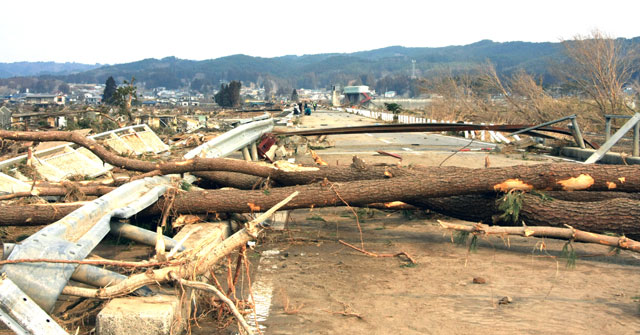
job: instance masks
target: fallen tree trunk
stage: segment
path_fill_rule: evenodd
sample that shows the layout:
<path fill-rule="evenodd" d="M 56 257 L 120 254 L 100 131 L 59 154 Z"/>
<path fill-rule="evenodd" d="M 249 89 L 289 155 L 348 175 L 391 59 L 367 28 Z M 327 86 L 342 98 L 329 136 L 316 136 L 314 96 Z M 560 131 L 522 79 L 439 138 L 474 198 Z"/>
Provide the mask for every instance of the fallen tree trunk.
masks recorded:
<path fill-rule="evenodd" d="M 28 192 L 17 192 L 4 195 L 0 195 L 0 201 L 4 200 L 8 200 L 16 198 L 35 196 L 64 196 L 71 195 L 76 197 L 89 196 L 100 196 L 109 193 L 117 187 L 105 186 L 98 186 L 94 185 L 90 186 L 66 185 L 61 186 L 43 187 L 37 187 Z"/>
<path fill-rule="evenodd" d="M 14 205 L 0 204 L 0 226 L 23 226 L 44 225 L 52 223 L 59 220 L 84 204 L 83 202 L 77 202 L 73 203 L 42 204 Z"/>
<path fill-rule="evenodd" d="M 370 203 L 396 201 L 413 202 L 428 198 L 439 198 L 459 195 L 478 194 L 515 189 L 560 190 L 576 190 L 583 189 L 593 191 L 619 190 L 629 192 L 640 192 L 640 175 L 637 168 L 626 166 L 615 166 L 567 164 L 538 165 L 483 169 L 437 168 L 427 171 L 421 171 L 415 175 L 404 177 L 336 183 L 326 182 L 301 186 L 273 188 L 266 190 L 245 191 L 235 190 L 217 190 L 195 191 L 177 194 L 171 209 L 179 213 L 233 212 L 244 213 L 271 207 L 280 199 L 296 190 L 301 194 L 285 206 L 285 209 L 336 206 L 340 206 L 345 202 L 353 206 L 364 206 Z M 164 206 L 164 201 L 160 201 L 141 213 L 153 215 L 159 213 Z M 466 210 L 471 207 L 465 205 Z"/>
<path fill-rule="evenodd" d="M 522 194 L 522 205 L 517 222 L 496 222 L 501 225 L 520 224 L 522 220 L 529 225 L 554 226 L 562 227 L 566 224 L 579 229 L 596 232 L 613 232 L 621 234 L 638 234 L 640 230 L 640 201 L 634 199 L 639 195 L 619 192 L 548 192 L 555 196 L 574 194 L 579 198 L 584 198 L 579 194 L 594 193 L 600 198 L 610 195 L 608 199 L 598 201 L 582 202 L 558 200 L 544 200 L 538 196 L 529 194 Z M 172 208 L 176 213 L 237 212 L 249 212 L 248 201 L 254 201 L 253 206 L 265 206 L 265 199 L 278 196 L 270 191 L 268 196 L 262 191 L 215 190 L 210 192 L 209 196 L 202 198 L 203 192 L 191 192 L 177 195 Z M 493 223 L 495 217 L 503 213 L 498 208 L 498 200 L 494 193 L 438 198 L 427 198 L 409 201 L 415 206 L 437 212 L 449 216 L 473 222 Z M 81 206 L 82 202 L 68 204 L 0 205 L 0 226 L 13 225 L 41 225 L 55 222 Z M 344 204 L 338 199 L 331 204 L 312 203 L 313 201 L 300 202 L 299 198 L 284 207 L 289 209 L 310 207 L 309 202 L 318 207 Z M 164 205 L 162 201 L 141 212 L 140 216 L 160 214 Z M 236 192 L 244 194 L 253 194 L 254 198 L 246 197 L 243 204 L 231 199 Z M 395 208 L 381 204 L 375 208 Z M 346 199 L 350 205 L 357 206 L 357 202 L 350 202 Z M 308 196 L 314 192 L 300 193 Z M 369 202 L 360 206 L 370 206 Z M 291 190 L 301 188 L 287 188 Z"/>
<path fill-rule="evenodd" d="M 480 224 L 468 225 L 454 224 L 445 222 L 438 220 L 443 228 L 471 233 L 481 236 L 495 235 L 500 236 L 514 235 L 526 237 L 548 237 L 580 242 L 599 244 L 619 248 L 636 252 L 640 252 L 640 243 L 625 237 L 618 237 L 592 233 L 573 228 L 543 227 L 524 226 L 518 227 L 492 227 Z"/>
<path fill-rule="evenodd" d="M 520 195 L 521 202 L 517 222 L 512 222 L 498 218 L 504 212 L 499 209 L 500 201 L 494 194 L 467 195 L 452 197 L 425 199 L 411 202 L 413 205 L 459 219 L 475 222 L 492 223 L 502 225 L 519 225 L 523 222 L 527 225 L 563 227 L 567 225 L 586 231 L 602 233 L 607 232 L 630 235 L 640 235 L 640 200 L 628 198 L 628 194 L 617 192 L 609 192 L 622 197 L 610 197 L 604 200 L 584 202 L 568 201 L 551 198 L 546 200 L 537 195 L 525 194 Z M 550 192 L 559 196 L 572 192 Z M 605 198 L 600 193 L 599 198 Z"/>
<path fill-rule="evenodd" d="M 184 172 L 213 170 L 230 171 L 236 171 L 266 177 L 273 171 L 273 167 L 263 165 L 245 161 L 221 158 L 196 158 L 188 160 L 161 162 L 154 162 L 135 159 L 120 156 L 112 152 L 94 140 L 86 137 L 78 132 L 60 131 L 38 132 L 0 130 L 0 139 L 7 139 L 19 141 L 59 141 L 72 142 L 88 149 L 105 162 L 117 167 L 133 171 L 149 172 L 157 170 L 161 174 L 186 173 Z"/>
<path fill-rule="evenodd" d="M 629 192 L 635 192 L 640 184 L 640 167 L 635 166 L 588 165 L 571 163 L 552 164 L 480 169 L 469 169 L 454 167 L 433 167 L 415 174 L 416 178 L 421 178 L 432 182 L 432 177 L 437 183 L 449 178 L 451 183 L 455 184 L 458 178 L 473 181 L 487 177 L 498 192 L 516 188 L 525 190 L 536 189 L 565 190 L 614 190 Z M 197 171 L 225 171 L 238 172 L 263 177 L 273 176 L 279 180 L 292 180 L 286 182 L 292 184 L 302 184 L 324 179 L 321 175 L 334 176 L 332 181 L 339 181 L 337 174 L 341 167 L 328 167 L 322 173 L 320 168 L 311 168 L 304 171 L 294 171 L 276 172 L 281 170 L 273 166 L 239 160 L 220 158 L 196 158 L 188 160 L 161 162 L 144 161 L 116 155 L 94 140 L 75 132 L 56 131 L 46 132 L 19 132 L 0 130 L 0 138 L 23 141 L 62 141 L 73 142 L 90 150 L 105 162 L 127 170 L 147 172 L 155 171 L 160 174 L 182 173 Z M 303 181 L 295 180 L 296 176 L 305 176 Z M 381 179 L 386 176 L 378 173 L 374 175 Z M 366 173 L 367 169 L 363 169 L 359 174 Z M 326 179 L 332 180 L 331 176 Z"/>
<path fill-rule="evenodd" d="M 287 186 L 304 185 L 322 181 L 326 179 L 332 182 L 344 182 L 360 180 L 374 180 L 395 177 L 420 176 L 421 173 L 431 171 L 431 167 L 417 167 L 405 168 L 394 166 L 367 166 L 363 168 L 358 168 L 351 166 L 319 166 L 317 167 L 303 167 L 299 170 L 283 168 L 276 169 L 269 174 L 269 179 L 277 184 L 277 186 Z M 254 189 L 266 179 L 261 177 L 236 172 L 218 171 L 198 171 L 193 174 L 206 180 L 224 186 L 247 190 Z M 457 171 L 471 171 L 471 169 L 455 167 L 448 167 L 448 172 Z"/>
<path fill-rule="evenodd" d="M 177 196 L 172 208 L 179 212 L 201 213 L 206 212 L 249 212 L 258 208 L 269 208 L 285 195 L 298 190 L 301 195 L 286 205 L 285 209 L 333 206 L 343 204 L 343 200 L 351 205 L 360 206 L 377 202 L 403 201 L 409 202 L 426 198 L 433 198 L 511 190 L 576 190 L 603 191 L 612 190 L 630 192 L 640 192 L 640 175 L 637 168 L 626 166 L 611 166 L 567 164 L 539 165 L 467 170 L 440 168 L 436 168 L 432 171 L 423 171 L 413 176 L 375 180 L 354 181 L 341 183 L 325 182 L 301 186 L 273 188 L 266 190 L 245 191 L 235 190 L 211 190 L 190 192 Z M 612 189 L 615 180 L 618 184 Z M 155 207 L 162 206 L 161 201 Z"/>

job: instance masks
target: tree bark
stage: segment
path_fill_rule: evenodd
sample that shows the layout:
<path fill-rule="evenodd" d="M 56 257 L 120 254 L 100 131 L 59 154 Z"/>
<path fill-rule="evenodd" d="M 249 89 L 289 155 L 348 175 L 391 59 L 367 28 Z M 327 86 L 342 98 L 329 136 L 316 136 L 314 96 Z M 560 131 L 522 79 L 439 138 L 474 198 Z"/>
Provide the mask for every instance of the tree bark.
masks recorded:
<path fill-rule="evenodd" d="M 23 197 L 38 196 L 65 196 L 69 195 L 84 196 L 100 196 L 108 193 L 115 189 L 115 187 L 94 185 L 90 186 L 85 186 L 70 184 L 68 185 L 45 187 L 37 187 L 31 191 L 27 192 L 17 192 L 4 195 L 0 195 L 0 201 Z"/>
<path fill-rule="evenodd" d="M 243 213 L 270 208 L 293 191 L 299 191 L 300 195 L 286 205 L 284 209 L 336 206 L 341 206 L 345 202 L 353 206 L 364 206 L 370 203 L 397 201 L 412 203 L 429 198 L 436 198 L 493 192 L 507 191 L 511 189 L 562 190 L 583 189 L 591 191 L 614 191 L 635 192 L 640 191 L 640 175 L 637 167 L 571 164 L 517 166 L 504 168 L 468 169 L 440 167 L 418 172 L 410 176 L 381 179 L 344 182 L 323 182 L 309 185 L 284 187 L 250 191 L 234 190 L 217 190 L 195 191 L 177 194 L 171 210 L 180 213 L 232 212 Z M 548 204 L 537 204 L 542 208 L 533 208 L 531 216 L 540 215 L 544 207 L 553 207 L 554 211 L 548 213 L 549 216 L 557 215 L 553 222 L 563 224 L 568 222 L 562 206 L 555 207 Z M 630 207 L 634 204 L 618 199 L 616 204 L 621 204 L 617 209 L 622 213 L 619 219 L 639 217 Z M 165 201 L 162 200 L 141 213 L 153 215 L 160 213 Z M 604 223 L 600 225 L 608 230 L 626 232 L 632 230 L 634 226 L 624 227 Z M 471 208 L 482 209 L 489 207 L 480 203 L 471 206 L 467 203 L 458 207 L 471 216 Z M 580 204 L 574 209 L 569 208 L 566 212 L 576 216 L 579 212 L 589 213 L 582 209 L 587 206 Z M 589 206 L 602 212 L 600 218 L 606 221 L 609 217 L 602 214 L 612 212 L 607 207 Z M 485 218 L 493 214 L 482 214 Z M 591 217 L 598 217 L 594 211 Z M 525 211 L 522 218 L 527 218 Z"/>
<path fill-rule="evenodd" d="M 0 204 L 0 226 L 23 226 L 44 225 L 52 223 L 59 220 L 84 204 L 83 202 L 76 202 L 74 203 L 44 204 L 12 205 Z"/>
<path fill-rule="evenodd" d="M 285 209 L 333 206 L 343 204 L 343 200 L 351 205 L 360 206 L 377 202 L 403 201 L 410 202 L 426 198 L 434 198 L 470 194 L 478 194 L 516 189 L 557 190 L 585 189 L 591 191 L 610 191 L 612 181 L 618 181 L 615 191 L 636 192 L 640 191 L 640 175 L 637 167 L 569 164 L 556 164 L 554 165 L 538 165 L 483 169 L 459 169 L 435 168 L 431 171 L 422 171 L 413 176 L 339 183 L 325 182 L 301 186 L 273 188 L 266 190 L 243 191 L 239 190 L 211 190 L 190 192 L 177 196 L 172 208 L 177 211 L 198 213 L 209 212 L 249 212 L 256 207 L 269 208 L 286 195 L 299 190 L 301 195 L 286 205 Z M 575 183 L 571 182 L 572 178 L 578 177 L 581 173 L 585 176 Z M 153 207 L 162 206 L 162 201 Z"/>
<path fill-rule="evenodd" d="M 72 142 L 88 149 L 105 162 L 117 167 L 133 171 L 137 171 L 148 172 L 157 170 L 162 174 L 182 173 L 194 171 L 207 171 L 211 170 L 232 171 L 241 172 L 259 176 L 266 177 L 275 169 L 272 167 L 258 164 L 241 160 L 237 160 L 221 158 L 196 158 L 188 160 L 161 162 L 154 162 L 135 159 L 120 156 L 112 152 L 94 140 L 86 137 L 77 132 L 61 131 L 38 132 L 16 131 L 12 131 L 0 130 L 0 138 L 21 141 L 59 141 Z"/>
<path fill-rule="evenodd" d="M 546 200 L 537 195 L 527 194 L 522 195 L 522 206 L 519 211 L 517 222 L 505 222 L 496 218 L 503 213 L 498 209 L 500 200 L 494 194 L 467 195 L 441 198 L 423 199 L 411 203 L 416 206 L 432 210 L 445 215 L 460 219 L 474 222 L 493 223 L 501 225 L 519 225 L 523 222 L 527 225 L 564 227 L 568 225 L 577 229 L 599 233 L 608 232 L 629 235 L 640 235 L 640 201 L 626 197 L 627 194 L 616 192 L 610 192 L 623 197 L 585 202 L 569 201 L 556 199 Z M 561 194 L 570 192 L 556 192 Z"/>
<path fill-rule="evenodd" d="M 350 166 L 319 166 L 309 170 L 297 171 L 292 171 L 284 169 L 275 169 L 267 176 L 279 186 L 287 186 L 304 185 L 322 181 L 326 179 L 332 182 L 343 182 L 361 180 L 373 180 L 394 177 L 417 176 L 424 172 L 432 171 L 428 168 L 404 168 L 393 166 L 368 166 L 361 169 Z M 262 182 L 264 178 L 259 177 L 236 172 L 218 171 L 199 171 L 192 174 L 207 180 L 214 182 L 219 185 L 248 190 L 253 189 Z M 468 171 L 472 169 L 453 167 L 448 167 L 448 171 Z"/>

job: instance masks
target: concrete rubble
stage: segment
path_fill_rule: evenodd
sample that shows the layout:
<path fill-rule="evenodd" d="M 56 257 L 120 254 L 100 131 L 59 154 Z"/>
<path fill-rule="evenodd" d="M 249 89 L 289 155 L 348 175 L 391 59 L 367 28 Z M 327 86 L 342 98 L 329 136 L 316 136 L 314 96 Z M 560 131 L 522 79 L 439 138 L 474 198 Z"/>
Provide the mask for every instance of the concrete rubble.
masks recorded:
<path fill-rule="evenodd" d="M 185 171 L 174 174 L 134 174 L 121 168 L 116 168 L 87 148 L 74 143 L 56 143 L 48 147 L 37 148 L 0 162 L 0 196 L 35 191 L 37 182 L 47 183 L 66 182 L 108 183 L 114 189 L 105 195 L 85 197 L 76 210 L 59 220 L 36 231 L 20 242 L 2 244 L 2 260 L 17 261 L 0 266 L 0 318 L 11 330 L 21 334 L 67 333 L 73 331 L 62 316 L 51 317 L 64 306 L 70 310 L 82 300 L 65 300 L 74 297 L 99 297 L 110 290 L 119 292 L 94 311 L 95 333 L 99 335 L 140 334 L 180 334 L 186 331 L 200 306 L 214 307 L 236 317 L 240 328 L 245 320 L 235 314 L 232 307 L 223 308 L 225 301 L 213 290 L 234 290 L 231 257 L 227 259 L 229 279 L 217 288 L 211 285 L 215 262 L 208 264 L 211 254 L 219 253 L 220 259 L 230 253 L 224 248 L 240 240 L 241 249 L 251 248 L 257 229 L 286 230 L 292 211 L 263 208 L 247 202 L 253 216 L 225 213 L 172 213 L 173 200 L 192 191 L 207 191 L 195 185 L 198 178 Z M 315 151 L 334 147 L 336 143 L 325 134 L 309 136 L 286 134 L 297 120 L 292 109 L 284 109 L 275 119 L 269 114 L 223 121 L 188 122 L 180 134 L 159 135 L 146 124 L 133 125 L 91 135 L 82 135 L 104 146 L 121 157 L 158 162 L 168 161 L 173 157 L 184 165 L 207 158 L 233 157 L 283 171 L 316 171 L 323 161 Z M 143 259 L 108 261 L 95 253 L 109 232 L 118 240 L 123 238 L 156 248 L 154 255 Z M 502 150 L 516 152 L 531 147 L 547 149 L 536 140 L 511 141 L 501 134 Z M 170 267 L 162 278 L 166 280 L 125 290 L 130 280 L 147 276 L 152 278 Z M 255 188 L 269 195 L 269 176 Z M 567 152 L 588 157 L 584 148 L 565 148 Z M 384 165 L 383 180 L 392 179 L 391 165 Z M 355 157 L 352 165 L 363 171 L 369 166 Z M 367 111 L 346 109 L 358 115 L 377 115 Z M 235 275 L 237 280 L 242 258 L 238 256 Z M 62 202 L 63 196 L 45 198 L 51 202 Z M 232 302 L 249 310 L 237 296 Z M 468 138 L 475 130 L 464 130 L 459 132 Z M 215 126 L 216 134 L 206 133 L 202 130 Z M 402 156 L 378 151 L 401 161 Z M 179 229 L 178 233 L 171 237 L 162 235 Z M 625 163 L 638 163 L 636 157 L 627 159 Z M 115 175 L 123 177 L 126 182 L 117 182 Z M 201 269 L 202 263 L 212 267 L 206 271 Z M 214 288 L 203 289 L 197 285 L 208 285 Z M 316 180 L 326 186 L 329 180 Z M 143 270 L 130 271 L 126 266 Z M 602 154 L 607 160 L 612 154 Z"/>

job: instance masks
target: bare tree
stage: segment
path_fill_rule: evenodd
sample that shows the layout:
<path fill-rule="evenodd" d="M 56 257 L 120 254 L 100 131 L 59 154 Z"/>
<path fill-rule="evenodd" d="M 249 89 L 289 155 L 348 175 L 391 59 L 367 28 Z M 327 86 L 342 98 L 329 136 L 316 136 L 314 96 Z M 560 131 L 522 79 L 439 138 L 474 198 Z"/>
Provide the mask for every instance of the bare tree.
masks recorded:
<path fill-rule="evenodd" d="M 612 114 L 632 111 L 631 107 L 626 104 L 623 89 L 624 85 L 630 83 L 631 76 L 637 67 L 638 51 L 638 44 L 625 44 L 623 40 L 617 40 L 595 29 L 588 36 L 577 35 L 571 40 L 561 41 L 565 48 L 565 52 L 569 59 L 569 63 L 560 70 L 569 83 L 591 98 L 602 114 Z"/>
<path fill-rule="evenodd" d="M 439 74 L 424 82 L 423 91 L 436 94 L 439 98 L 433 105 L 438 107 L 445 116 L 453 117 L 456 119 L 470 119 L 475 118 L 483 114 L 487 114 L 489 110 L 487 99 L 483 99 L 481 95 L 474 88 L 474 82 L 475 76 L 468 73 L 462 73 L 453 75 L 450 70 L 442 70 Z"/>
<path fill-rule="evenodd" d="M 497 73 L 493 64 L 488 60 L 484 65 L 480 66 L 479 69 L 480 80 L 488 87 L 494 90 L 498 91 L 504 96 L 505 100 L 515 108 L 522 116 L 527 117 L 527 112 L 523 108 L 520 103 L 513 95 L 510 88 L 508 83 L 503 83 Z"/>

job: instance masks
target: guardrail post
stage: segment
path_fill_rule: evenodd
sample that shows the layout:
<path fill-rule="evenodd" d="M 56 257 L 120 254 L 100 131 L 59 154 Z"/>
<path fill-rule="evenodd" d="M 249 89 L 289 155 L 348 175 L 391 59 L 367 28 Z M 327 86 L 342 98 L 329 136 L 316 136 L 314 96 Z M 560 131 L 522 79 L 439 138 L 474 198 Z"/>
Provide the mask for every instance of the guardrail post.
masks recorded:
<path fill-rule="evenodd" d="M 242 152 L 243 156 L 246 161 L 251 161 L 251 158 L 248 147 L 246 146 L 242 148 Z"/>
<path fill-rule="evenodd" d="M 251 157 L 253 161 L 257 161 L 259 160 L 257 148 L 257 144 L 254 140 L 251 145 Z"/>
<path fill-rule="evenodd" d="M 580 128 L 577 122 L 577 118 L 575 115 L 571 118 L 572 132 L 577 145 L 582 149 L 586 149 L 585 145 L 584 140 L 582 136 Z"/>
<path fill-rule="evenodd" d="M 625 135 L 625 133 L 634 128 L 634 137 L 635 135 L 635 129 L 637 129 L 637 125 L 640 120 L 640 113 L 635 113 L 616 133 L 612 135 L 610 139 L 607 141 L 595 152 L 583 163 L 587 164 L 591 164 L 596 162 L 604 156 L 611 148 L 611 147 Z"/>
<path fill-rule="evenodd" d="M 611 118 L 607 115 L 605 115 L 605 142 L 609 140 L 611 136 Z"/>
<path fill-rule="evenodd" d="M 640 122 L 637 122 L 634 127 L 633 138 L 633 157 L 636 157 L 640 156 Z"/>

